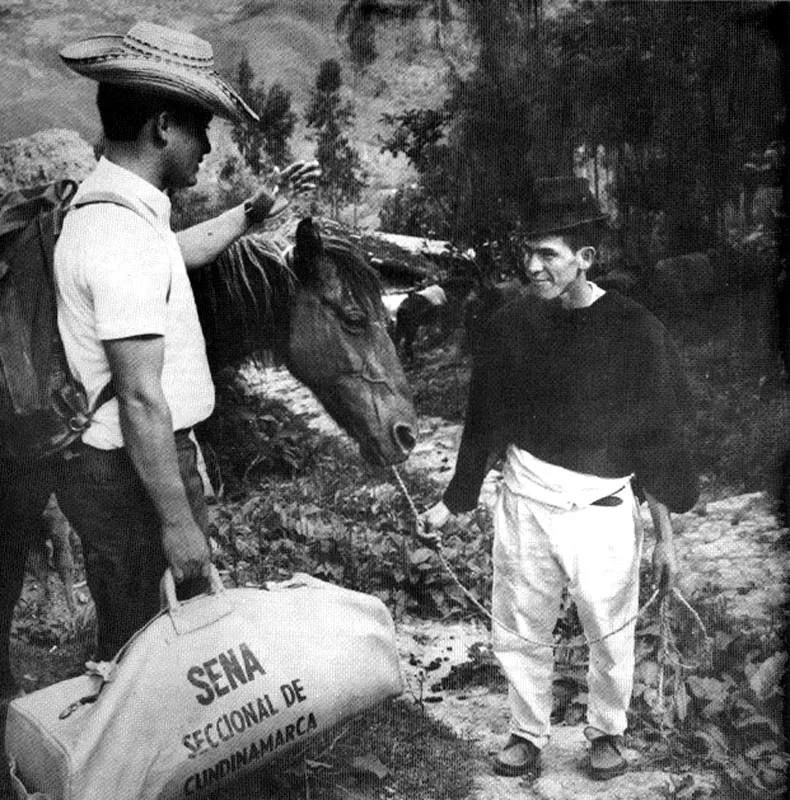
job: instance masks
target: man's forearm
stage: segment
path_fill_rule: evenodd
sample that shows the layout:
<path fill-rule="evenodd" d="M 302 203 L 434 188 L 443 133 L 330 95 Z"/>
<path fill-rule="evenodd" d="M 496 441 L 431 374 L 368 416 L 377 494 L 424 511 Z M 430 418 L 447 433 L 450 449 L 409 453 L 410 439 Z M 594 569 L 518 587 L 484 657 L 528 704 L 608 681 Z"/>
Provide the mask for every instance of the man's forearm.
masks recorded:
<path fill-rule="evenodd" d="M 185 263 L 188 269 L 196 268 L 213 262 L 230 244 L 247 231 L 248 221 L 244 204 L 232 208 L 216 217 L 181 231 L 176 234 Z"/>

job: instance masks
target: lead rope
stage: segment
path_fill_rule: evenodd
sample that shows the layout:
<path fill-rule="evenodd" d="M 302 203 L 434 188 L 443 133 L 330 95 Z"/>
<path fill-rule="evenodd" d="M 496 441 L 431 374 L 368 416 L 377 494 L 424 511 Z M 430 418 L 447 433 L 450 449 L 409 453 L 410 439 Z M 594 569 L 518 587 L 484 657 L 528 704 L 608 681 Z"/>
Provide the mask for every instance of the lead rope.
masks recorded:
<path fill-rule="evenodd" d="M 573 641 L 566 643 L 552 643 L 536 641 L 526 637 L 497 618 L 481 604 L 477 598 L 463 585 L 457 575 L 441 552 L 442 548 L 441 542 L 437 540 L 435 550 L 438 560 L 453 581 L 476 608 L 495 624 L 512 635 L 532 645 L 557 650 L 568 650 L 599 643 L 621 631 L 644 616 L 647 611 L 660 596 L 660 589 L 656 589 L 648 600 L 637 612 L 618 627 L 604 635 L 588 641 L 584 636 L 575 638 L 583 640 L 577 642 Z M 391 469 L 410 507 L 418 532 L 423 527 L 420 518 L 413 500 L 397 468 L 392 464 Z M 707 640 L 707 633 L 703 623 L 696 611 L 691 607 L 677 588 L 673 587 L 671 592 L 691 613 Z"/>

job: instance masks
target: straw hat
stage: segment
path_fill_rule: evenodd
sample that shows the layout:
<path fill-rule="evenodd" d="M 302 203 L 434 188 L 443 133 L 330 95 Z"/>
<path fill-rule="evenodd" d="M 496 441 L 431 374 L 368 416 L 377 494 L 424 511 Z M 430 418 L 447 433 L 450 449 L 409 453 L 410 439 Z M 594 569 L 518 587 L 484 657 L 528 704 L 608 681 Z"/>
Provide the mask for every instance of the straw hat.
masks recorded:
<path fill-rule="evenodd" d="M 80 74 L 100 82 L 156 91 L 194 104 L 235 121 L 258 121 L 259 117 L 215 70 L 212 46 L 208 42 L 193 35 L 151 23 L 139 22 L 125 36 L 109 34 L 91 37 L 64 47 L 59 54 L 68 67 Z"/>
<path fill-rule="evenodd" d="M 525 235 L 545 235 L 557 233 L 590 224 L 603 222 L 609 217 L 602 213 L 595 199 L 590 193 L 587 179 L 568 176 L 537 178 L 534 185 L 534 193 L 536 200 L 536 206 L 526 225 Z"/>

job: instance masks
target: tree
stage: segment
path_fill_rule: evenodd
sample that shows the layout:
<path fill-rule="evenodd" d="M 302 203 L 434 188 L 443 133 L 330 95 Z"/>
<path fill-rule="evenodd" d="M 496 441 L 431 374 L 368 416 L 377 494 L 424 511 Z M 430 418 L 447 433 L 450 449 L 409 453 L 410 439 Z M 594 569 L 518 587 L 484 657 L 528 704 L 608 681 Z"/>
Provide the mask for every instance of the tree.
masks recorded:
<path fill-rule="evenodd" d="M 380 215 L 383 230 L 410 235 L 445 238 L 450 232 L 454 206 L 453 195 L 449 188 L 447 128 L 450 119 L 446 109 L 415 109 L 406 109 L 398 114 L 384 114 L 381 121 L 391 129 L 387 136 L 380 136 L 381 152 L 390 152 L 395 158 L 403 154 L 419 172 L 419 183 L 403 186 L 384 202 Z"/>
<path fill-rule="evenodd" d="M 418 171 L 420 191 L 406 192 L 392 208 L 429 199 L 429 208 L 444 207 L 446 224 L 439 226 L 431 219 L 431 225 L 456 242 L 472 244 L 481 238 L 505 241 L 508 234 L 530 210 L 536 145 L 541 139 L 544 116 L 537 100 L 542 63 L 538 51 L 539 28 L 536 13 L 539 3 L 510 0 L 467 0 L 470 24 L 480 44 L 478 67 L 466 80 L 457 79 L 449 100 L 443 109 L 413 109 L 383 117 L 392 130 L 382 143 L 385 150 L 406 156 Z M 400 217 L 413 220 L 418 216 L 411 212 Z M 393 209 L 387 209 L 391 220 Z"/>
<path fill-rule="evenodd" d="M 744 184 L 745 165 L 784 138 L 783 46 L 771 32 L 787 30 L 787 5 L 761 2 L 700 3 L 696 2 L 578 2 L 563 13 L 547 16 L 539 0 L 462 0 L 480 52 L 473 74 L 456 82 L 443 114 L 441 149 L 424 140 L 428 111 L 411 109 L 385 119 L 393 128 L 384 148 L 407 155 L 419 172 L 419 188 L 399 198 L 398 215 L 414 221 L 414 213 L 404 214 L 403 201 L 420 202 L 426 196 L 446 207 L 451 236 L 459 241 L 475 241 L 475 231 L 488 231 L 500 241 L 532 215 L 534 176 L 571 173 L 574 151 L 583 144 L 588 152 L 605 152 L 614 180 L 613 186 L 623 243 L 644 258 L 715 246 L 723 237 L 723 205 L 739 197 Z"/>
<path fill-rule="evenodd" d="M 786 15 L 771 3 L 585 3 L 573 16 L 548 25 L 546 48 L 553 54 L 546 87 L 548 113 L 557 114 L 563 106 L 568 125 L 577 141 L 604 146 L 614 165 L 616 195 L 626 228 L 654 231 L 656 218 L 661 216 L 669 249 L 704 249 L 723 237 L 722 212 L 725 202 L 741 193 L 744 166 L 751 151 L 762 153 L 771 141 L 781 137 L 778 120 L 784 119 L 782 55 L 769 31 L 786 28 Z"/>
<path fill-rule="evenodd" d="M 330 204 L 332 217 L 337 218 L 341 203 L 358 201 L 366 179 L 358 152 L 350 143 L 348 132 L 355 118 L 355 112 L 351 102 L 342 100 L 340 92 L 342 83 L 340 66 L 336 60 L 330 59 L 321 63 L 306 114 L 307 125 L 315 130 L 316 149 L 315 156 L 321 166 L 322 173 L 319 183 L 319 189 L 325 200 Z"/>
<path fill-rule="evenodd" d="M 260 174 L 264 166 L 262 156 L 267 156 L 269 162 L 279 167 L 285 166 L 291 159 L 288 141 L 292 135 L 296 120 L 296 115 L 291 109 L 291 93 L 275 82 L 266 92 L 263 82 L 254 84 L 254 73 L 245 53 L 240 62 L 236 77 L 236 82 L 240 95 L 260 117 L 258 124 L 234 124 L 231 135 L 246 163 L 256 175 Z"/>

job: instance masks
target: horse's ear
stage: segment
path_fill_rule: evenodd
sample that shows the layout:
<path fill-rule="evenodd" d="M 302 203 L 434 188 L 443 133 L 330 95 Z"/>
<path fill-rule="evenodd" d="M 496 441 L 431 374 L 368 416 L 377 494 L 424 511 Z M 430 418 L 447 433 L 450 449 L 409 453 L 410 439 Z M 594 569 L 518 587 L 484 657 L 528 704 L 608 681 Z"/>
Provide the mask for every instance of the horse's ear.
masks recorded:
<path fill-rule="evenodd" d="M 320 280 L 320 265 L 323 252 L 323 245 L 320 233 L 312 218 L 308 217 L 300 221 L 297 227 L 295 237 L 295 246 L 293 252 L 293 269 L 299 279 L 303 281 L 310 281 L 314 282 Z"/>

